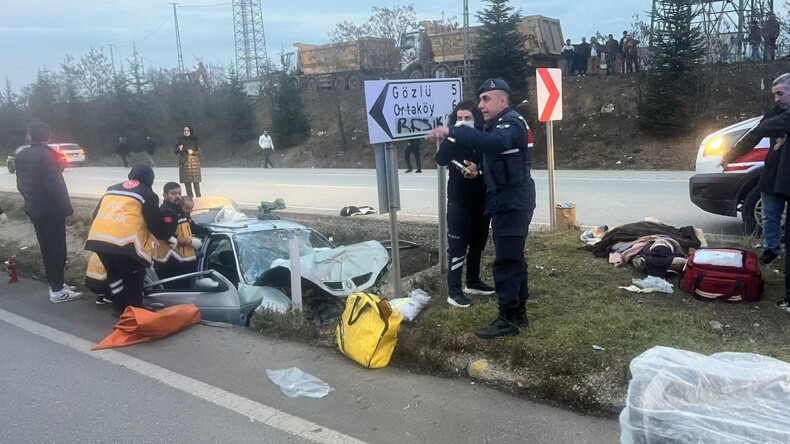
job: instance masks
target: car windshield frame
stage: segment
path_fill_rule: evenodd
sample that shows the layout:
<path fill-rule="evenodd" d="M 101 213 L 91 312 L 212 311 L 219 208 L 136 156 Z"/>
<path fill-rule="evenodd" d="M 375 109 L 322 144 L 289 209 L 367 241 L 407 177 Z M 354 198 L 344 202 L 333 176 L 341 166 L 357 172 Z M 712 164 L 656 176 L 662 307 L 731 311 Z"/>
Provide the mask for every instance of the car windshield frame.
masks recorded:
<path fill-rule="evenodd" d="M 309 228 L 278 228 L 233 234 L 233 242 L 237 257 L 240 275 L 245 283 L 252 285 L 257 281 L 260 276 L 270 269 L 273 262 L 279 259 L 289 259 L 289 239 L 295 236 L 299 241 L 300 257 L 306 256 L 322 251 L 335 248 L 326 238 L 316 231 Z"/>

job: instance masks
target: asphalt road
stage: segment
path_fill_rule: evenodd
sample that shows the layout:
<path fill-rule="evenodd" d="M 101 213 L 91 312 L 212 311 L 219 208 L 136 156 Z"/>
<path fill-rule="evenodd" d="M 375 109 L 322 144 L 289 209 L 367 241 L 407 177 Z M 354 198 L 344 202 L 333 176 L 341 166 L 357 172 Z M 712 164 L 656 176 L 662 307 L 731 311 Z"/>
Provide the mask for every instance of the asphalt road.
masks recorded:
<path fill-rule="evenodd" d="M 196 325 L 167 338 L 112 351 L 89 351 L 89 346 L 110 333 L 114 321 L 107 306 L 96 306 L 91 299 L 56 305 L 48 303 L 44 284 L 25 279 L 15 284 L 0 283 L 0 421 L 2 443 L 53 442 L 215 442 L 438 443 L 475 442 L 577 444 L 618 442 L 618 421 L 589 417 L 510 396 L 465 378 L 449 379 L 414 374 L 393 368 L 366 370 L 329 348 L 319 348 L 268 337 L 240 328 L 222 328 Z M 265 370 L 297 367 L 326 381 L 334 390 L 322 399 L 288 398 L 267 378 Z"/>
<path fill-rule="evenodd" d="M 556 199 L 558 203 L 569 202 L 577 205 L 577 223 L 587 226 L 607 225 L 611 226 L 640 221 L 649 215 L 673 226 L 694 225 L 711 234 L 737 235 L 743 233 L 740 219 L 706 213 L 690 202 L 688 195 L 688 179 L 695 173 L 686 171 L 583 171 L 570 170 L 556 172 Z M 288 208 L 296 211 L 339 214 L 341 208 L 348 205 L 367 205 L 379 207 L 375 171 L 366 169 L 306 169 L 204 168 L 202 189 L 205 196 L 228 196 L 248 208 L 256 208 L 260 202 L 283 198 Z M 421 174 L 399 174 L 401 206 L 398 218 L 436 220 L 438 211 L 438 182 L 436 170 L 426 170 Z M 64 174 L 72 196 L 99 197 L 107 187 L 124 179 L 128 170 L 116 167 L 67 168 Z M 533 221 L 536 225 L 549 223 L 548 179 L 546 170 L 534 170 L 533 175 L 536 181 L 538 205 Z M 158 168 L 155 189 L 160 191 L 165 182 L 178 180 L 177 168 Z M 4 171 L 0 173 L 0 191 L 15 191 L 15 177 Z"/>

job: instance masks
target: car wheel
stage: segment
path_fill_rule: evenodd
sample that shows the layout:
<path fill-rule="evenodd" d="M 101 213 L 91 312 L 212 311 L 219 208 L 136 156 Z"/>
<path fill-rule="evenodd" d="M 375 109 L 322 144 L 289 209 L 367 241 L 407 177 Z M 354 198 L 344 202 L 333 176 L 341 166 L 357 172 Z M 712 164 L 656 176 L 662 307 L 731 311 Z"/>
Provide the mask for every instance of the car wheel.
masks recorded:
<path fill-rule="evenodd" d="M 761 194 L 757 188 L 753 188 L 746 196 L 742 205 L 742 218 L 744 225 L 744 230 L 745 234 L 757 237 L 762 236 L 762 228 L 761 221 L 762 209 Z"/>

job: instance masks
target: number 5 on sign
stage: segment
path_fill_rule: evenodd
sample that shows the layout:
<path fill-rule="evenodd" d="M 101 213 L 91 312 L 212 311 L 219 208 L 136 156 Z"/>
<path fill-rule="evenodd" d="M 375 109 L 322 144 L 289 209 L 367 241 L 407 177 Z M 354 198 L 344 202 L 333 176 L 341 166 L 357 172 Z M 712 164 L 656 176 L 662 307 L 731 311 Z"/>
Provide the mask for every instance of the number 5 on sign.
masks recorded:
<path fill-rule="evenodd" d="M 563 115 L 562 98 L 561 69 L 538 68 L 536 76 L 537 80 L 537 88 L 538 110 L 539 121 L 544 122 L 562 120 Z"/>

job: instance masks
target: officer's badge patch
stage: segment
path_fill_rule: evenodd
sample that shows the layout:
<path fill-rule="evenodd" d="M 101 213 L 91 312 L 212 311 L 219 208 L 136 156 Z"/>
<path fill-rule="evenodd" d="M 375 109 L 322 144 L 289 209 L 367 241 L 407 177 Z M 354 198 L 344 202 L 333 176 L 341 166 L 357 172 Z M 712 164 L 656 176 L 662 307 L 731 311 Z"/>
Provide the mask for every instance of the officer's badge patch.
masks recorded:
<path fill-rule="evenodd" d="M 137 180 L 131 179 L 133 180 L 128 180 L 122 184 L 123 188 L 127 189 L 131 189 L 139 186 L 140 182 Z"/>
<path fill-rule="evenodd" d="M 494 81 L 492 79 L 489 83 L 489 87 L 491 88 L 495 88 L 496 86 Z"/>
<path fill-rule="evenodd" d="M 167 223 L 171 223 L 173 222 L 173 218 L 169 216 L 165 216 L 164 218 L 164 222 Z"/>
<path fill-rule="evenodd" d="M 500 124 L 496 125 L 496 128 L 499 129 L 506 129 L 510 127 L 511 125 L 508 123 L 502 123 L 504 124 Z"/>

